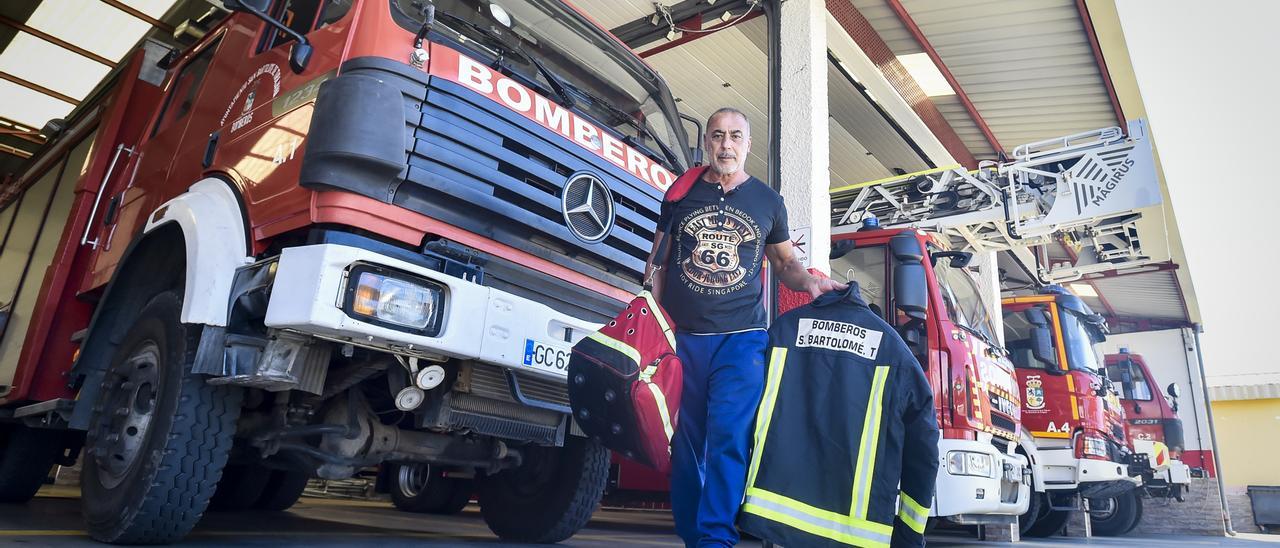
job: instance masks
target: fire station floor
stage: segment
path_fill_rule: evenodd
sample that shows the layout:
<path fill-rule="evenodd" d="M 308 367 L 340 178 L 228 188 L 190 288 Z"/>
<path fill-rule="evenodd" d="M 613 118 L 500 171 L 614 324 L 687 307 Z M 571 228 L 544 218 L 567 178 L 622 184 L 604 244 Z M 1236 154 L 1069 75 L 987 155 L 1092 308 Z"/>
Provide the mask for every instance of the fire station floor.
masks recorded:
<path fill-rule="evenodd" d="M 500 542 L 487 529 L 474 504 L 455 517 L 402 513 L 383 502 L 305 498 L 284 514 L 209 513 L 182 546 L 398 546 L 413 545 L 499 547 L 508 548 L 518 545 Z M 53 546 L 100 546 L 87 537 L 81 521 L 77 489 L 50 485 L 27 505 L 0 505 L 0 545 Z M 621 547 L 682 546 L 675 536 L 668 511 L 599 510 L 588 527 L 561 546 L 617 548 Z M 1173 536 L 1152 536 L 1084 539 L 1076 538 L 1037 539 L 1020 543 L 1024 547 L 1088 545 L 1107 546 L 1268 546 L 1280 542 L 1280 536 L 1243 535 L 1233 538 Z M 929 536 L 929 546 L 966 547 L 1008 543 L 979 542 L 963 531 L 948 531 Z M 759 547 L 759 542 L 743 540 L 742 546 Z"/>

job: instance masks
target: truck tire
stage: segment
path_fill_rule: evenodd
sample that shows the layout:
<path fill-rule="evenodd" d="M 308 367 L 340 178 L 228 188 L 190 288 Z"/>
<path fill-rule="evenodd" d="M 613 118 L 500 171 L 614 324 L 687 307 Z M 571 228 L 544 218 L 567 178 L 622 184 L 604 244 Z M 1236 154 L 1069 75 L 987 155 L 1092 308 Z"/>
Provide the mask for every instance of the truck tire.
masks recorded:
<path fill-rule="evenodd" d="M 272 470 L 260 497 L 253 505 L 254 509 L 270 512 L 282 512 L 292 507 L 302 495 L 310 478 L 310 473 L 304 470 L 286 470 L 279 469 Z"/>
<path fill-rule="evenodd" d="M 1044 495 L 1033 490 L 1030 493 L 1029 503 L 1027 511 L 1018 517 L 1020 535 L 1026 536 L 1030 530 L 1039 519 L 1047 508 L 1047 502 L 1043 500 Z"/>
<path fill-rule="evenodd" d="M 1135 526 L 1140 515 L 1141 500 L 1136 495 L 1135 490 L 1131 490 L 1111 498 L 1090 498 L 1091 509 L 1095 505 L 1103 510 L 1090 510 L 1093 533 L 1100 536 L 1117 536 L 1125 534 Z"/>
<path fill-rule="evenodd" d="M 211 498 L 208 507 L 210 511 L 239 511 L 248 510 L 254 507 L 256 502 L 264 495 L 272 470 L 257 464 L 230 464 L 225 467 L 214 494 Z"/>
<path fill-rule="evenodd" d="M 1122 534 L 1127 534 L 1132 531 L 1141 523 L 1143 516 L 1143 498 L 1137 495 L 1136 499 L 1138 503 L 1136 507 L 1136 516 L 1129 528 Z"/>
<path fill-rule="evenodd" d="M 166 292 L 155 296 L 142 310 L 119 344 L 105 375 L 86 437 L 86 455 L 81 480 L 82 506 L 90 537 L 103 542 L 127 544 L 171 543 L 182 539 L 201 518 L 221 478 L 240 411 L 242 391 L 235 387 L 210 385 L 191 371 L 200 337 L 200 329 L 180 323 L 181 299 L 178 293 Z"/>
<path fill-rule="evenodd" d="M 420 513 L 445 514 L 457 513 L 461 508 L 452 511 L 448 511 L 457 506 L 458 491 L 463 490 L 469 491 L 465 496 L 470 497 L 470 485 L 462 486 L 458 484 L 468 483 L 444 477 L 439 468 L 423 463 L 392 464 L 389 470 L 389 477 L 391 485 L 390 494 L 394 506 L 401 511 Z"/>
<path fill-rule="evenodd" d="M 1061 510 L 1053 510 L 1043 509 L 1035 522 L 1023 534 L 1028 537 L 1039 538 L 1044 538 L 1054 536 L 1060 534 L 1070 517 L 1070 512 Z"/>
<path fill-rule="evenodd" d="M 453 492 L 451 497 L 441 509 L 438 513 L 442 515 L 453 515 L 461 512 L 469 503 L 475 491 L 475 487 L 474 482 L 467 480 L 456 480 Z"/>
<path fill-rule="evenodd" d="M 266 467 L 258 463 L 230 464 L 224 468 L 222 478 L 209 504 L 209 511 L 243 511 L 254 510 L 277 512 L 286 510 L 295 504 L 302 494 L 310 477 L 307 471 L 274 469 Z"/>
<path fill-rule="evenodd" d="M 33 498 L 47 477 L 59 453 L 64 447 L 63 431 L 55 430 L 30 428 L 20 424 L 0 425 L 0 503 L 24 503 Z"/>
<path fill-rule="evenodd" d="M 602 496 L 609 470 L 609 452 L 596 441 L 569 436 L 563 448 L 528 446 L 521 448 L 523 462 L 521 466 L 476 479 L 482 515 L 489 528 L 503 540 L 536 543 L 555 543 L 568 539 L 588 523 Z"/>

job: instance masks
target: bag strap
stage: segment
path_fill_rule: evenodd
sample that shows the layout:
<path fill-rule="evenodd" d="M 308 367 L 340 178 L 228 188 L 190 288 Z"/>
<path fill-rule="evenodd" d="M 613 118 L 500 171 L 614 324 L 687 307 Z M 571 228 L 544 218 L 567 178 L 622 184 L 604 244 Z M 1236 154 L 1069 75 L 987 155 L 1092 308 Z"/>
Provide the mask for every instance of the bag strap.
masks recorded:
<path fill-rule="evenodd" d="M 684 172 L 665 192 L 663 200 L 664 205 L 669 204 L 672 208 L 683 199 L 708 168 L 708 166 L 697 166 Z M 664 236 L 658 243 L 655 255 L 655 263 L 643 283 L 643 288 L 647 291 L 652 290 L 652 281 L 657 272 L 664 268 L 672 237 L 671 230 L 674 226 L 675 220 L 673 215 L 668 221 L 662 232 Z"/>

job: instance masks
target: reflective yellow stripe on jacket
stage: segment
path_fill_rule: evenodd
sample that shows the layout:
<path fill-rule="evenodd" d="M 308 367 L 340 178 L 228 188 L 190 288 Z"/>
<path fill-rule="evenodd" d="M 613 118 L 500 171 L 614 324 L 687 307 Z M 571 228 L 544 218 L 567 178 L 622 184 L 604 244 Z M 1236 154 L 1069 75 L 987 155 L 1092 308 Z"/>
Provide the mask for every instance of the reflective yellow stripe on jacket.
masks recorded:
<path fill-rule="evenodd" d="M 860 518 L 865 518 L 867 514 L 872 481 L 876 464 L 875 461 L 881 429 L 883 398 L 889 370 L 889 366 L 877 366 L 875 370 L 860 442 L 856 467 L 854 473 L 853 492 L 850 515 Z"/>
<path fill-rule="evenodd" d="M 897 516 L 908 526 L 917 533 L 923 535 L 929 512 L 929 508 L 922 506 L 904 492 L 899 492 L 899 496 L 900 508 Z"/>
<path fill-rule="evenodd" d="M 753 454 L 748 474 L 747 489 L 742 511 L 804 531 L 811 534 L 843 543 L 861 546 L 888 546 L 892 538 L 892 526 L 868 520 L 866 516 L 883 413 L 883 398 L 890 366 L 877 366 L 874 373 L 854 475 L 852 504 L 848 516 L 824 510 L 761 488 L 755 485 L 760 463 L 785 368 L 787 348 L 773 348 L 771 355 L 768 376 L 762 401 L 757 415 Z"/>
<path fill-rule="evenodd" d="M 742 511 L 754 514 L 773 521 L 779 522 L 814 535 L 857 546 L 889 546 L 892 536 L 892 526 L 850 516 L 843 515 L 813 507 L 792 499 L 751 486 L 747 491 Z"/>

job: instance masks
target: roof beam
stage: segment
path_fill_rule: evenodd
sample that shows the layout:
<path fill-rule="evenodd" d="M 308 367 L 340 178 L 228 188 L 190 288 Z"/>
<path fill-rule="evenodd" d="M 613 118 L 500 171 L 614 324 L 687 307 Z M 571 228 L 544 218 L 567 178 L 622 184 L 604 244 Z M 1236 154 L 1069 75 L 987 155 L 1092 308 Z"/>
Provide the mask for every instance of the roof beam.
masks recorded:
<path fill-rule="evenodd" d="M 106 58 L 56 37 L 22 23 L 0 15 L 0 25 L 7 26 L 25 32 L 43 40 L 109 67 L 115 67 L 116 63 Z"/>
<path fill-rule="evenodd" d="M 157 19 L 151 17 L 140 11 L 117 0 L 99 0 L 104 3 L 126 13 L 135 18 L 146 22 L 169 33 L 174 32 L 174 27 Z"/>
<path fill-rule="evenodd" d="M 1088 281 L 1113 278 L 1158 272 L 1177 270 L 1180 265 L 1170 262 L 1151 264 L 1140 267 L 1128 268 L 1120 270 L 1113 270 L 1097 273 L 1091 273 L 1083 276 L 1082 280 Z"/>
<path fill-rule="evenodd" d="M 1076 0 L 1077 10 L 1090 44 L 1098 68 L 1100 72 L 1119 126 L 1124 130 L 1127 122 L 1121 106 L 1106 63 L 1086 5 L 1085 0 Z"/>
<path fill-rule="evenodd" d="M 73 105 L 77 105 L 80 101 L 79 100 L 37 84 L 13 75 L 6 72 L 0 71 L 0 79 L 6 80 L 18 85 L 45 95 L 55 98 Z"/>
<path fill-rule="evenodd" d="M 33 153 L 6 144 L 0 143 L 0 153 L 8 154 L 19 157 L 24 159 L 28 159 L 32 157 Z"/>
<path fill-rule="evenodd" d="M 886 0 L 898 18 L 907 28 L 917 42 L 934 63 L 952 88 L 971 117 L 996 154 L 1002 154 L 1006 151 L 1000 144 L 989 127 L 952 73 L 943 61 L 938 53 L 925 36 L 922 31 L 899 0 Z"/>
<path fill-rule="evenodd" d="M 972 169 L 977 167 L 977 161 L 950 124 L 903 66 L 874 28 L 849 0 L 826 0 L 826 7 L 831 16 L 882 74 L 884 78 L 915 113 L 956 162 L 960 163 Z"/>

